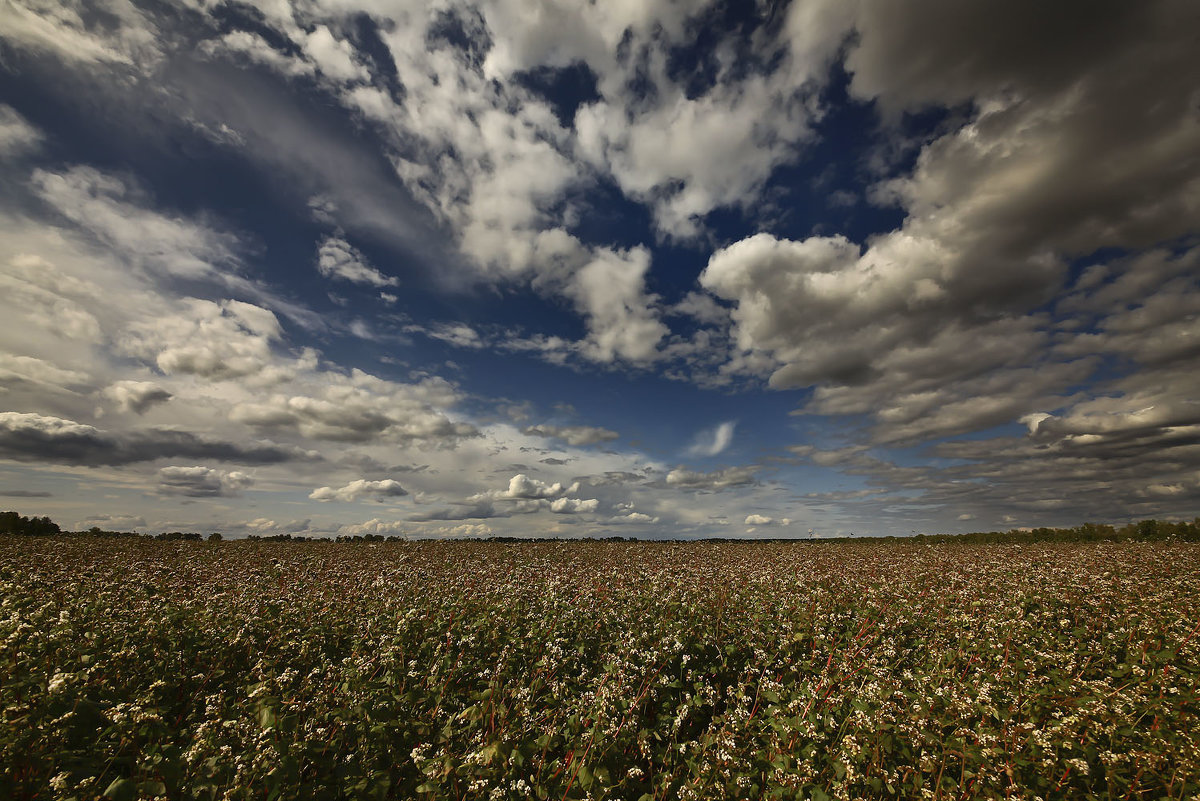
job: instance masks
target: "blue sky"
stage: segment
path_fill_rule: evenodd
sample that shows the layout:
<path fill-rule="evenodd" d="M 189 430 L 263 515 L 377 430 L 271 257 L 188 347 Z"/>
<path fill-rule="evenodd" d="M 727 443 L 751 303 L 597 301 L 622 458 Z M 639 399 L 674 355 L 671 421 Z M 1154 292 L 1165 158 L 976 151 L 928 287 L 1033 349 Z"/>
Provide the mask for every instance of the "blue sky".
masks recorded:
<path fill-rule="evenodd" d="M 346 0 L 250 3 L 18 2 L 0 7 L 0 504 L 76 527 L 323 535 L 794 536 L 987 530 L 1200 515 L 1200 225 L 1200 66 L 1189 41 L 1197 10 L 1187 2 L 1033 4 L 1005 2 L 571 3 L 537 0 L 419 3 Z"/>

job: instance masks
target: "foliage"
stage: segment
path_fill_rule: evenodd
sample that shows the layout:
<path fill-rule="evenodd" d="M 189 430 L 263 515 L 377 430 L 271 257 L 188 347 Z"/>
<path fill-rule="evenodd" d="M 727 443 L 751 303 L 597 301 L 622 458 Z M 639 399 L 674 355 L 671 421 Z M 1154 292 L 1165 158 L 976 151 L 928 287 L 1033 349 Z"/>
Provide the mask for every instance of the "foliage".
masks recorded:
<path fill-rule="evenodd" d="M 1190 798 L 1200 792 L 1200 547 L 1185 542 L 1016 545 L 677 543 L 317 543 L 0 537 L 0 798 L 316 799 L 321 798 L 469 799 L 860 798 Z"/>
<path fill-rule="evenodd" d="M 0 534 L 27 536 L 46 536 L 59 534 L 62 529 L 48 517 L 24 517 L 13 511 L 0 512 Z"/>
<path fill-rule="evenodd" d="M 1119 527 L 1103 524 L 1085 523 L 1077 527 L 1059 528 L 1041 527 L 1003 532 L 993 532 L 962 534 L 951 534 L 917 537 L 926 542 L 956 542 L 976 544 L 1001 543 L 1075 542 L 1162 541 L 1176 540 L 1200 543 L 1200 517 L 1191 522 L 1181 521 L 1161 521 L 1149 519 Z"/>

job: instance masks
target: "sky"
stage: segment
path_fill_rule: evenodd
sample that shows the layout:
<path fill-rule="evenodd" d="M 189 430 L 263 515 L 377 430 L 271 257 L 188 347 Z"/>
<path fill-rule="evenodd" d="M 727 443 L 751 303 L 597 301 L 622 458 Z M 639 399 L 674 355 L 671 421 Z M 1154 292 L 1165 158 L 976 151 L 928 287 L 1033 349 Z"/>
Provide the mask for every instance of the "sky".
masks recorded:
<path fill-rule="evenodd" d="M 1200 7 L 1192 1 L 798 0 L 787 2 L 492 0 L 261 0 L 1 0 L 0 5 L 0 505 L 77 528 L 267 535 L 794 537 L 960 532 L 1200 515 Z"/>

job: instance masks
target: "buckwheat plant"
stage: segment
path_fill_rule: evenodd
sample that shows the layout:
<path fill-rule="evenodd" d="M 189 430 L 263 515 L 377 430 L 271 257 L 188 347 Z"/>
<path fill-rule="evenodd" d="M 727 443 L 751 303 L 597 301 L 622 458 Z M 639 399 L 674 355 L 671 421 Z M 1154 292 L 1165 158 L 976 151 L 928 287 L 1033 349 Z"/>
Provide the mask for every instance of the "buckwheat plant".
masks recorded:
<path fill-rule="evenodd" d="M 643 801 L 662 799 L 1078 798 L 1189 799 L 1200 794 L 1200 546 L 1186 543 L 999 544 L 845 543 L 388 542 L 380 543 L 151 541 L 65 537 L 0 540 L 0 797 L 16 799 L 577 799 Z"/>

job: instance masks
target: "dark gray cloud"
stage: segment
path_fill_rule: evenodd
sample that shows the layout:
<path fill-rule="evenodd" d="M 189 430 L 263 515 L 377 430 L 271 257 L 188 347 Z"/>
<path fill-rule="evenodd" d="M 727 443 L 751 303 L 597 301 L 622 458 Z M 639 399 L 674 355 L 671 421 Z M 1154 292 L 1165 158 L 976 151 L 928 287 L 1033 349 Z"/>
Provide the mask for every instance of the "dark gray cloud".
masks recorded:
<path fill-rule="evenodd" d="M 318 459 L 315 455 L 301 450 L 266 442 L 237 443 L 204 437 L 190 432 L 158 428 L 118 434 L 60 418 L 28 413 L 2 412 L 0 416 L 0 457 L 28 463 L 52 463 L 85 466 L 118 466 L 169 458 L 181 458 L 263 465 Z"/>
<path fill-rule="evenodd" d="M 939 460 L 932 464 L 901 465 L 866 453 L 803 451 L 802 458 L 818 464 L 836 463 L 842 472 L 865 479 L 869 486 L 865 489 L 811 494 L 797 500 L 806 507 L 832 508 L 863 531 L 878 530 L 881 520 L 922 530 L 961 530 L 964 520 L 982 530 L 1045 525 L 1075 525 L 1084 520 L 1119 523 L 1134 519 L 1177 516 L 1181 510 L 1200 510 L 1200 411 L 1135 409 L 1128 413 L 1115 412 L 1122 400 L 1140 402 L 1131 396 L 1096 402 L 1065 417 L 1030 415 L 1027 436 L 1005 436 L 943 442 L 932 447 L 927 454 Z"/>
<path fill-rule="evenodd" d="M 475 519 L 487 519 L 499 517 L 508 517 L 517 512 L 516 507 L 511 505 L 499 510 L 494 502 L 485 499 L 476 501 L 460 503 L 423 513 L 413 515 L 408 519 L 414 522 L 445 521 L 453 521 Z"/>
<path fill-rule="evenodd" d="M 571 426 L 563 426 L 544 424 L 523 428 L 523 434 L 561 439 L 571 446 L 584 446 L 613 441 L 619 438 L 619 433 L 605 428 L 579 425 Z"/>
<path fill-rule="evenodd" d="M 240 495 L 241 491 L 253 485 L 253 478 L 241 471 L 223 471 L 201 466 L 168 466 L 160 469 L 158 475 L 160 493 L 167 495 L 178 495 L 193 498 L 230 497 Z"/>
<path fill-rule="evenodd" d="M 1200 213 L 1200 70 L 1188 24 L 1189 4 L 1180 2 L 1069 4 L 1051 10 L 1033 3 L 988 2 L 966 6 L 932 0 L 898 6 L 883 1 L 858 4 L 846 63 L 853 93 L 884 111 L 883 133 L 900 132 L 898 112 L 965 105 L 962 116 L 923 145 L 912 173 L 877 182 L 870 194 L 875 203 L 898 206 L 907 214 L 901 226 L 860 245 L 838 235 L 791 241 L 761 233 L 715 253 L 700 280 L 709 291 L 731 302 L 738 345 L 769 371 L 775 388 L 817 387 L 806 412 L 823 415 L 869 415 L 875 442 L 910 443 L 997 426 L 1040 408 L 1068 403 L 1068 389 L 1086 383 L 1107 358 L 1127 371 L 1167 361 L 1180 365 L 1199 351 L 1194 331 L 1196 284 L 1191 259 L 1160 252 L 1157 267 L 1119 259 L 1091 273 L 1094 293 L 1138 308 L 1097 322 L 1086 302 L 1047 304 L 1067 287 L 1070 262 L 1105 247 L 1135 251 L 1194 234 Z M 1169 293 L 1147 276 L 1174 274 Z M 1141 280 L 1128 280 L 1127 271 L 1143 272 Z"/>
<path fill-rule="evenodd" d="M 678 468 L 671 471 L 666 475 L 665 486 L 684 489 L 721 490 L 750 485 L 756 483 L 756 474 L 759 468 L 753 465 L 731 467 L 709 472 L 699 472 Z"/>
<path fill-rule="evenodd" d="M 1038 97 L 1053 96 L 1072 86 L 1083 69 L 1138 41 L 1147 49 L 1182 38 L 1177 32 L 1162 30 L 1189 4 L 1176 2 L 1125 3 L 1118 0 L 1071 0 L 1049 6 L 1027 0 L 962 4 L 946 0 L 924 0 L 899 6 L 885 1 L 861 3 L 855 25 L 859 35 L 846 60 L 855 94 L 879 99 L 889 111 L 971 101 L 975 97 L 1017 87 Z"/>
<path fill-rule="evenodd" d="M 574 480 L 588 484 L 594 487 L 607 486 L 615 486 L 646 483 L 649 479 L 646 475 L 628 471 L 609 471 L 599 474 L 575 477 Z"/>

